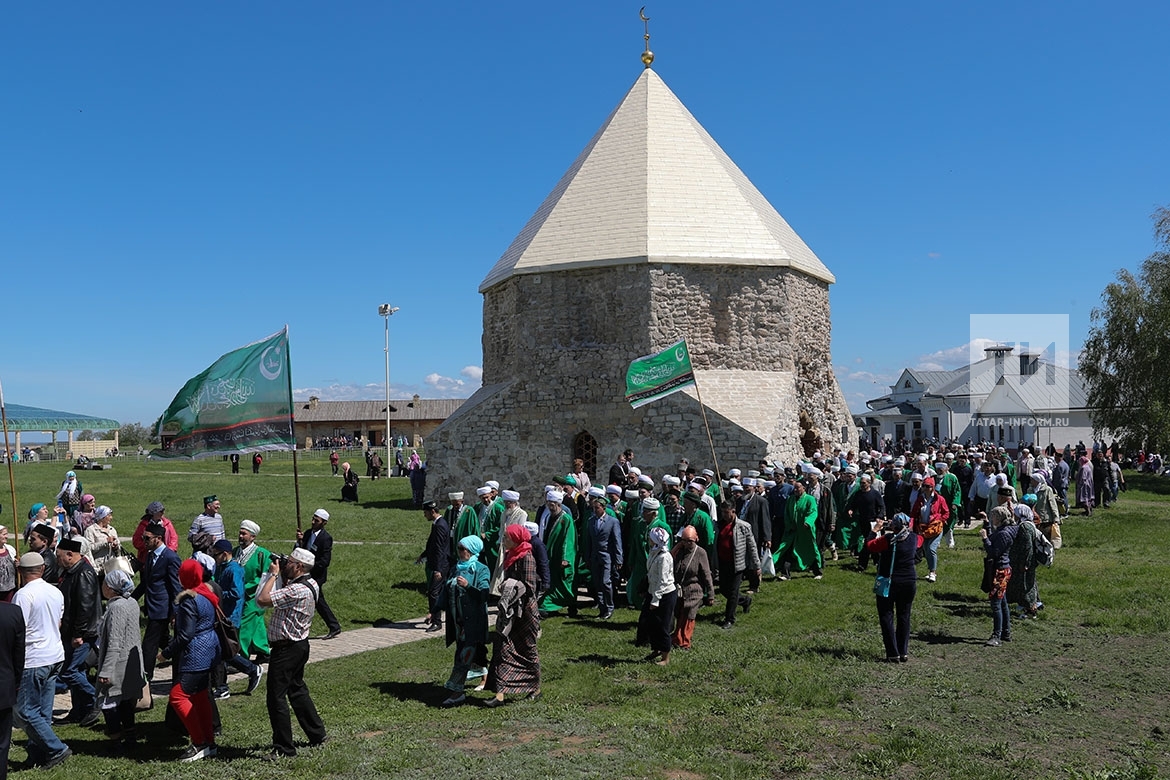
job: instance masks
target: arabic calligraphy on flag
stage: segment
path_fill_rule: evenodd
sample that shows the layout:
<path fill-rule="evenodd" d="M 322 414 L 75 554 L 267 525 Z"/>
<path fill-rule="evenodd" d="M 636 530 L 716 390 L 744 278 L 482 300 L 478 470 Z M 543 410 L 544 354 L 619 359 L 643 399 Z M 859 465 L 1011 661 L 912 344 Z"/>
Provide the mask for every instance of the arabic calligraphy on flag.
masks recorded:
<path fill-rule="evenodd" d="M 679 391 L 686 387 L 696 385 L 690 358 L 689 350 L 684 339 L 658 353 L 637 358 L 629 366 L 626 379 L 626 399 L 634 409 L 650 402 Z"/>
<path fill-rule="evenodd" d="M 166 448 L 152 450 L 151 458 L 196 459 L 234 453 L 293 449 L 291 382 L 288 365 L 288 326 L 268 337 L 225 354 L 204 371 L 187 382 L 160 418 L 158 434 L 168 440 Z"/>

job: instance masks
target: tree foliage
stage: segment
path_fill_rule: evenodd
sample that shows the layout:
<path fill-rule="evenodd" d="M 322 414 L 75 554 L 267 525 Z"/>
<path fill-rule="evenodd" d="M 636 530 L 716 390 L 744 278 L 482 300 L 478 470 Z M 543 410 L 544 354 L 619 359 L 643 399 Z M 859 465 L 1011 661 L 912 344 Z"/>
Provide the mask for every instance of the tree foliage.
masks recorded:
<path fill-rule="evenodd" d="M 1100 306 L 1092 311 L 1090 328 L 1079 362 L 1079 369 L 1087 384 L 1093 424 L 1096 432 L 1111 431 L 1129 445 L 1158 450 L 1170 442 L 1170 382 L 1164 381 L 1170 362 L 1170 208 L 1160 208 L 1153 215 L 1156 246 L 1154 253 L 1144 260 L 1136 276 L 1128 270 L 1119 271 L 1117 281 L 1106 286 Z"/>
<path fill-rule="evenodd" d="M 121 448 L 142 446 L 145 447 L 158 441 L 153 435 L 153 430 L 146 428 L 139 423 L 135 422 L 122 425 L 119 431 L 119 439 Z"/>

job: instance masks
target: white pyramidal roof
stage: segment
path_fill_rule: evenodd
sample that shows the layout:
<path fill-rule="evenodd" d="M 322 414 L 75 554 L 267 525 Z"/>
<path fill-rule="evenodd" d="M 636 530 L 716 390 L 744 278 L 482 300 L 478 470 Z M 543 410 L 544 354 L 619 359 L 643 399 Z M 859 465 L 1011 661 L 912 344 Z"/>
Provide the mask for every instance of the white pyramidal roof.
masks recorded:
<path fill-rule="evenodd" d="M 675 263 L 791 267 L 831 284 L 835 277 L 712 138 L 653 70 L 645 70 L 480 285 L 480 293 L 516 274 L 635 263 Z"/>

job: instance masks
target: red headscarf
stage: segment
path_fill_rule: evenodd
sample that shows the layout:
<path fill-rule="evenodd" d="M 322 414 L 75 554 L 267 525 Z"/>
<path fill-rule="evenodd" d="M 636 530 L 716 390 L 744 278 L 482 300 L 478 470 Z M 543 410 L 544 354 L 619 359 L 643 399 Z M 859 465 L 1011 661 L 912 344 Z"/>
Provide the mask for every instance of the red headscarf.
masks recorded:
<path fill-rule="evenodd" d="M 185 559 L 180 565 L 178 576 L 180 583 L 185 589 L 192 590 L 208 599 L 214 606 L 219 607 L 219 600 L 215 593 L 203 580 L 205 568 L 197 559 Z"/>
<path fill-rule="evenodd" d="M 530 543 L 531 535 L 522 525 L 516 524 L 505 527 L 505 536 L 512 540 L 516 545 L 510 549 L 505 549 L 504 568 L 506 569 L 525 555 L 531 553 L 532 548 Z"/>

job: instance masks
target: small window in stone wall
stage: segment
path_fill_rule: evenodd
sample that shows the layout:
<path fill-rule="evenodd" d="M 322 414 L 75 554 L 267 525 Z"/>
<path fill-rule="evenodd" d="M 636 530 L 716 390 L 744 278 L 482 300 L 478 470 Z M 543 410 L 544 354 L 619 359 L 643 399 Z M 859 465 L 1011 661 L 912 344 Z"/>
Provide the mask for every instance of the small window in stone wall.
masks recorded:
<path fill-rule="evenodd" d="M 597 456 L 598 448 L 596 439 L 585 430 L 576 435 L 573 441 L 573 459 L 580 458 L 584 463 L 584 470 L 591 480 L 595 480 L 598 474 L 597 469 Z"/>

